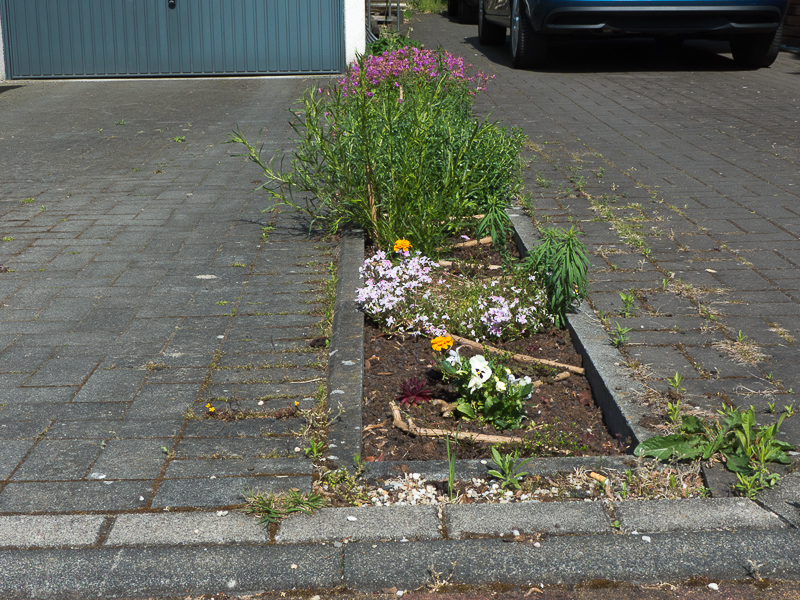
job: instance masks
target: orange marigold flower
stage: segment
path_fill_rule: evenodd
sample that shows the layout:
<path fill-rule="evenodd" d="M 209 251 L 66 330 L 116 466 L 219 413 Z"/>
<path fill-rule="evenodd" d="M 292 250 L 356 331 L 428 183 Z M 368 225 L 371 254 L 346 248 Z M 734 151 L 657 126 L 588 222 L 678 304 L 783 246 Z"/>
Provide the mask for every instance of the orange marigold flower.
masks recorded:
<path fill-rule="evenodd" d="M 395 242 L 394 247 L 394 252 L 408 252 L 412 245 L 408 240 L 400 239 Z"/>
<path fill-rule="evenodd" d="M 447 349 L 453 346 L 453 339 L 448 335 L 444 336 L 435 337 L 431 342 L 433 350 L 438 351 L 442 351 Z"/>

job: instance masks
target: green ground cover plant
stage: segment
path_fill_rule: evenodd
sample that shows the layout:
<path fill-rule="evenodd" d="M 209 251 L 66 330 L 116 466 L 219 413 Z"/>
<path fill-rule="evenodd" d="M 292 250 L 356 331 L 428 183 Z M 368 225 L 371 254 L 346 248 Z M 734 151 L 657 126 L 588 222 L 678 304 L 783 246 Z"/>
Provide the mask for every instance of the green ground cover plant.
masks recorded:
<path fill-rule="evenodd" d="M 768 463 L 790 464 L 791 460 L 786 452 L 793 449 L 792 445 L 777 438 L 780 427 L 787 415 L 783 413 L 775 424 L 757 426 L 754 407 L 742 411 L 725 405 L 719 412 L 720 418 L 703 420 L 693 415 L 683 415 L 678 433 L 662 436 L 655 436 L 642 443 L 635 449 L 634 454 L 643 457 L 648 456 L 663 460 L 708 460 L 719 454 L 729 470 L 737 474 L 736 490 L 749 498 L 754 497 L 758 491 L 771 487 L 779 480 L 779 475 L 768 471 Z"/>

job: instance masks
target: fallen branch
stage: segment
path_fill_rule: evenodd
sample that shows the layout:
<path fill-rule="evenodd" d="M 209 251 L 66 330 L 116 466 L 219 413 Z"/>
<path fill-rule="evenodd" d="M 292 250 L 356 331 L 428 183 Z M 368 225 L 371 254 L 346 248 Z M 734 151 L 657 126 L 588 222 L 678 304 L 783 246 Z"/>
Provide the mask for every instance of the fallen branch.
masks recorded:
<path fill-rule="evenodd" d="M 393 414 L 393 425 L 399 429 L 413 435 L 421 437 L 442 437 L 449 436 L 456 437 L 456 432 L 447 430 L 426 428 L 420 428 L 415 425 L 409 416 L 408 423 L 403 422 L 399 407 L 394 402 L 390 402 L 391 409 Z M 514 436 L 506 436 L 492 435 L 468 432 L 458 432 L 457 439 L 462 440 L 494 444 L 511 443 L 525 443 L 525 438 Z"/>
<path fill-rule="evenodd" d="M 472 247 L 478 245 L 488 245 L 492 243 L 492 237 L 485 237 L 478 240 L 469 240 L 464 242 L 460 242 L 453 245 L 453 248 L 463 248 Z"/>
<path fill-rule="evenodd" d="M 574 374 L 584 375 L 585 371 L 582 367 L 578 367 L 557 362 L 521 354 L 512 354 L 511 358 L 519 362 L 538 364 L 560 368 L 564 369 Z M 480 350 L 485 350 L 500 354 L 503 354 L 502 350 L 488 344 L 482 344 L 466 338 L 455 335 L 451 335 L 452 339 L 458 344 L 465 345 Z"/>
<path fill-rule="evenodd" d="M 418 428 L 409 416 L 407 424 L 403 420 L 399 408 L 394 402 L 390 402 L 390 406 L 393 414 L 393 425 L 399 429 L 413 435 L 421 437 L 439 437 L 452 436 L 456 439 L 471 441 L 482 443 L 501 444 L 510 443 L 525 443 L 527 439 L 515 436 L 504 436 L 484 434 L 469 432 L 456 432 L 448 430 L 425 428 Z M 568 450 L 547 446 L 540 446 L 544 449 L 550 452 L 564 454 L 569 454 Z M 447 404 L 446 402 L 439 400 L 439 403 Z"/>
<path fill-rule="evenodd" d="M 437 263 L 442 267 L 448 267 L 452 266 L 453 262 L 454 261 L 445 260 L 441 260 Z M 503 267 L 500 265 L 488 265 L 487 269 L 492 270 L 499 270 Z"/>

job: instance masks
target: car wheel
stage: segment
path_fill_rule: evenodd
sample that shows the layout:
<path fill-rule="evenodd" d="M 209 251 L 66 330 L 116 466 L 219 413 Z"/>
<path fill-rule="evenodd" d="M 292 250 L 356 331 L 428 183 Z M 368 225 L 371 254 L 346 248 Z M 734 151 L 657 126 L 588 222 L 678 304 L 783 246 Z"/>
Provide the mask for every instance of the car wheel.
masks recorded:
<path fill-rule="evenodd" d="M 731 49 L 734 62 L 739 66 L 744 68 L 753 69 L 770 66 L 776 60 L 780 47 L 783 31 L 783 24 L 781 24 L 774 33 L 737 36 L 731 40 Z"/>
<path fill-rule="evenodd" d="M 542 67 L 546 62 L 548 47 L 548 42 L 545 36 L 536 32 L 522 6 L 522 0 L 512 0 L 511 23 L 511 44 L 512 64 L 514 68 Z"/>
<path fill-rule="evenodd" d="M 448 16 L 452 18 L 457 18 L 459 14 L 459 8 L 460 0 L 447 0 L 447 8 Z"/>
<path fill-rule="evenodd" d="M 478 10 L 478 40 L 481 45 L 490 46 L 502 46 L 505 42 L 506 32 L 506 28 L 487 21 L 485 18 L 485 11 L 484 0 L 480 0 Z"/>
<path fill-rule="evenodd" d="M 475 8 L 467 4 L 462 0 L 460 5 L 459 18 L 459 22 L 463 24 L 474 24 L 478 22 L 478 10 Z"/>

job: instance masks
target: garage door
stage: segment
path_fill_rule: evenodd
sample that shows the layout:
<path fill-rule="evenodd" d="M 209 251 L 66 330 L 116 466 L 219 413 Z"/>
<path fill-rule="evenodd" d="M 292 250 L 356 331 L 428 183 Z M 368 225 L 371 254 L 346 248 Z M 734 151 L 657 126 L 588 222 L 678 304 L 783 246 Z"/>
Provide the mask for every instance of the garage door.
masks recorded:
<path fill-rule="evenodd" d="M 288 74 L 340 72 L 344 65 L 343 0 L 0 0 L 9 78 L 98 77 L 258 74 Z"/>

